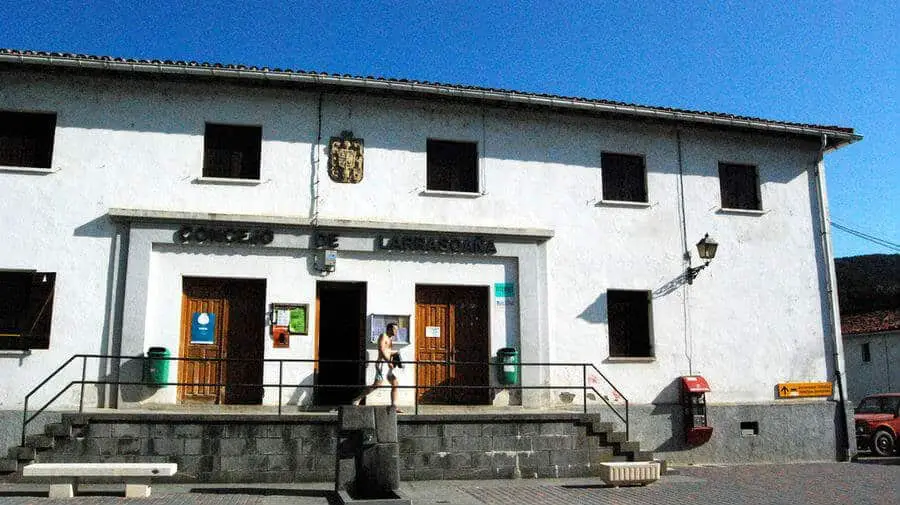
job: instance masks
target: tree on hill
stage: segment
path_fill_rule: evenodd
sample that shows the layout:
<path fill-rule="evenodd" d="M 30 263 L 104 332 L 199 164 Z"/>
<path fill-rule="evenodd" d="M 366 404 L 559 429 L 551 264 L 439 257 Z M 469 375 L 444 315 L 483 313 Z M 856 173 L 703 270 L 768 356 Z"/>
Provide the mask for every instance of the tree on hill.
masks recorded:
<path fill-rule="evenodd" d="M 900 308 L 900 254 L 875 254 L 840 258 L 835 260 L 839 301 L 839 307 L 842 314 L 855 314 L 890 309 Z"/>

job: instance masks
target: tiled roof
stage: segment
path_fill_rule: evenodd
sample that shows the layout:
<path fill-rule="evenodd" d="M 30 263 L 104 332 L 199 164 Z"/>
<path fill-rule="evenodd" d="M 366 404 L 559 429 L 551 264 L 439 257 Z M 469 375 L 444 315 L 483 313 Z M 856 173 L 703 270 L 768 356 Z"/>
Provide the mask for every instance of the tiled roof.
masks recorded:
<path fill-rule="evenodd" d="M 862 334 L 883 332 L 896 330 L 900 330 L 900 308 L 882 310 L 859 314 L 841 315 L 841 330 L 843 335 L 854 334 Z"/>
<path fill-rule="evenodd" d="M 856 137 L 852 128 L 829 125 L 820 125 L 779 121 L 714 112 L 641 105 L 624 102 L 549 94 L 531 93 L 519 91 L 414 80 L 369 76 L 358 76 L 310 71 L 242 65 L 188 61 L 132 59 L 116 57 L 28 50 L 0 49 L 0 61 L 10 61 L 8 57 L 41 58 L 48 64 L 67 62 L 108 63 L 115 69 L 124 70 L 153 66 L 162 69 L 216 69 L 231 73 L 246 74 L 246 78 L 260 75 L 289 75 L 334 78 L 363 86 L 370 83 L 391 83 L 414 86 L 418 91 L 470 91 L 491 93 L 497 97 L 542 99 L 550 101 L 563 101 L 581 104 L 592 104 L 624 108 L 619 112 L 628 113 L 642 112 L 646 115 L 651 112 L 676 114 L 679 119 L 689 121 L 700 121 L 703 117 L 718 120 L 726 120 L 739 127 L 743 123 L 754 123 L 776 127 L 788 127 L 817 130 L 824 132 L 841 133 L 851 137 Z M 847 139 L 851 142 L 859 138 Z M 557 105 L 551 102 L 547 105 Z"/>

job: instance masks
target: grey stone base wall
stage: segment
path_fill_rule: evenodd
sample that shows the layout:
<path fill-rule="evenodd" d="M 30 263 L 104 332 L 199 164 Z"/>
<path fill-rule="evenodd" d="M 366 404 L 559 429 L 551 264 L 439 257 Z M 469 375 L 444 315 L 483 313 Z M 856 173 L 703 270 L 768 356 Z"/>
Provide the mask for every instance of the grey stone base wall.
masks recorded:
<path fill-rule="evenodd" d="M 165 419 L 93 419 L 68 439 L 58 439 L 54 449 L 38 453 L 39 462 L 175 462 L 179 467 L 175 482 L 287 482 L 334 481 L 335 474 L 336 420 L 333 416 L 304 416 L 286 420 L 235 418 L 204 422 L 184 416 L 170 416 Z M 568 477 L 596 475 L 598 462 L 625 458 L 614 455 L 612 447 L 604 447 L 599 438 L 588 434 L 589 422 L 572 415 L 539 421 L 516 418 L 477 420 L 463 418 L 452 421 L 420 417 L 399 420 L 400 480 Z"/>
<path fill-rule="evenodd" d="M 681 406 L 676 404 L 636 405 L 630 407 L 631 439 L 640 441 L 642 450 L 653 452 L 655 457 L 675 464 L 718 464 L 830 461 L 843 459 L 837 438 L 840 429 L 839 416 L 844 413 L 838 402 L 789 400 L 770 404 L 708 405 L 708 424 L 714 429 L 710 441 L 695 448 L 686 444 Z M 759 431 L 755 435 L 741 429 L 741 423 L 755 424 Z M 855 452 L 855 439 L 850 436 L 851 454 Z M 853 429 L 851 409 L 849 427 Z"/>
<path fill-rule="evenodd" d="M 521 420 L 506 422 L 465 421 L 432 423 L 425 421 L 401 422 L 397 428 L 400 441 L 401 475 L 402 480 L 491 479 L 564 477 L 581 477 L 598 475 L 598 463 L 615 459 L 613 447 L 603 446 L 597 437 L 588 435 L 586 424 L 569 421 L 528 422 Z"/>

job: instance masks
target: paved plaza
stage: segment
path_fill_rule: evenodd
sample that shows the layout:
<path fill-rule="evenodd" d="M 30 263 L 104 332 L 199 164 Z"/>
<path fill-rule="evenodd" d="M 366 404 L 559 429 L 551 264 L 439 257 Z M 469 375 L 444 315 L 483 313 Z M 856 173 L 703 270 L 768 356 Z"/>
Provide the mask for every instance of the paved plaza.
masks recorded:
<path fill-rule="evenodd" d="M 881 459 L 865 458 L 861 462 L 731 466 L 693 466 L 672 468 L 656 483 L 644 487 L 608 488 L 598 479 L 530 479 L 483 481 L 431 481 L 403 482 L 402 489 L 415 505 L 466 505 L 497 504 L 501 505 L 636 504 L 696 505 L 720 504 L 777 505 L 813 504 L 817 505 L 870 504 L 887 505 L 900 504 L 900 458 Z M 0 505 L 49 504 L 96 505 L 333 505 L 337 503 L 331 491 L 332 483 L 300 484 L 174 485 L 158 484 L 153 486 L 153 497 L 125 500 L 112 486 L 85 486 L 74 499 L 50 499 L 46 497 L 47 485 L 0 483 Z"/>

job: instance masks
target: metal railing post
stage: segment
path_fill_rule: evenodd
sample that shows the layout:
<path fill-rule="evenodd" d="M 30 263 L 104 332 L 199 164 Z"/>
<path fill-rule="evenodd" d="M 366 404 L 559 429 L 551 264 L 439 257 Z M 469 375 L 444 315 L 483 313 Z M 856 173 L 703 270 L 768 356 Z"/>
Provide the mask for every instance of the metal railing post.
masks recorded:
<path fill-rule="evenodd" d="M 21 436 L 21 446 L 25 447 L 26 430 L 27 420 L 28 404 L 29 396 L 25 397 L 24 403 L 23 414 L 23 418 Z"/>
<path fill-rule="evenodd" d="M 587 365 L 582 363 L 583 375 L 583 384 L 582 388 L 583 396 L 583 411 L 586 415 L 587 411 Z"/>
<path fill-rule="evenodd" d="M 280 416 L 282 413 L 282 393 L 283 385 L 282 387 L 283 381 L 283 361 L 279 359 L 279 378 L 278 385 L 279 383 L 278 390 L 278 415 Z"/>
<path fill-rule="evenodd" d="M 418 369 L 421 365 L 417 363 L 415 366 L 416 370 L 414 378 L 414 415 L 418 415 L 419 404 L 418 399 L 418 393 L 419 389 L 418 380 L 418 374 L 419 370 Z"/>
<path fill-rule="evenodd" d="M 79 413 L 83 413 L 84 396 L 84 392 L 86 376 L 86 366 L 87 356 L 83 356 L 83 362 L 81 378 L 80 390 Z"/>

